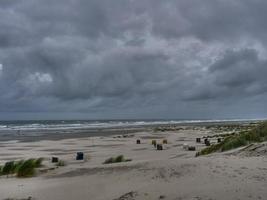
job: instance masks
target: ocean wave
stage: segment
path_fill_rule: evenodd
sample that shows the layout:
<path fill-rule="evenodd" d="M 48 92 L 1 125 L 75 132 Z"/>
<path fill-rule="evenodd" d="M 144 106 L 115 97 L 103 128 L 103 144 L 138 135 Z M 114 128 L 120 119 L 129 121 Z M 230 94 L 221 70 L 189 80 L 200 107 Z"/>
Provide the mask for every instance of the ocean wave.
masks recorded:
<path fill-rule="evenodd" d="M 193 123 L 216 122 L 239 121 L 250 121 L 247 119 L 242 119 L 222 120 L 218 120 L 214 119 L 216 120 L 150 120 L 146 121 L 142 120 L 138 121 L 111 121 L 113 120 L 107 121 L 84 121 L 80 120 L 74 121 L 40 121 L 32 123 L 27 121 L 21 122 L 1 122 L 0 125 L 0 131 L 3 130 L 50 130 L 73 129 L 81 129 L 100 128 L 104 128 L 127 127 L 139 126 L 154 125 L 180 124 L 189 123 Z M 259 119 L 254 119 L 257 120 Z"/>

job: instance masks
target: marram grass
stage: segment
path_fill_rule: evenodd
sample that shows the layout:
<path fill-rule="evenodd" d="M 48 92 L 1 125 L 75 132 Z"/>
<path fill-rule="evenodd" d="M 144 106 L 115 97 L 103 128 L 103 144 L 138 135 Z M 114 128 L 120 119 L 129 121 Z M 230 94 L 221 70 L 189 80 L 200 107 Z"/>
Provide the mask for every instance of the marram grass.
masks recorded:
<path fill-rule="evenodd" d="M 62 160 L 58 160 L 60 161 L 57 163 L 56 162 L 56 166 L 60 167 L 65 166 L 66 166 L 66 162 Z"/>
<path fill-rule="evenodd" d="M 105 160 L 103 164 L 120 163 L 118 162 L 128 162 L 132 160 L 130 159 L 125 159 L 123 155 L 120 155 L 116 157 L 111 157 Z"/>
<path fill-rule="evenodd" d="M 9 175 L 16 174 L 17 177 L 30 177 L 34 175 L 35 173 L 35 168 L 41 167 L 43 159 L 44 158 L 39 158 L 37 159 L 33 159 L 14 161 L 7 162 L 2 166 L 0 168 L 0 175 Z"/>
<path fill-rule="evenodd" d="M 266 121 L 262 123 L 261 123 L 250 131 L 243 131 L 237 134 L 233 134 L 229 136 L 226 137 L 221 143 L 212 145 L 211 146 L 204 149 L 197 153 L 196 156 L 202 155 L 206 155 L 215 152 L 221 152 L 237 148 L 243 146 L 247 145 L 254 142 L 262 142 L 267 140 L 267 121 Z"/>

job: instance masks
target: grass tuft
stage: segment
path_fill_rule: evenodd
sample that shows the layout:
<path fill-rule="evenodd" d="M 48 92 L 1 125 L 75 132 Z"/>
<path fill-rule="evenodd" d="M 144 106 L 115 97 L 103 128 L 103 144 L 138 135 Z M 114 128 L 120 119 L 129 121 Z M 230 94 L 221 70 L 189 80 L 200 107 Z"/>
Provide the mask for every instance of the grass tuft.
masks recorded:
<path fill-rule="evenodd" d="M 111 157 L 105 160 L 103 164 L 109 164 L 113 163 L 126 162 L 132 161 L 132 159 L 125 159 L 123 155 L 120 155 L 116 157 Z"/>
<path fill-rule="evenodd" d="M 29 159 L 25 161 L 23 160 L 6 162 L 4 165 L 0 167 L 0 176 L 3 175 L 7 175 L 16 174 L 18 178 L 19 177 L 29 177 L 34 175 L 35 173 L 35 168 L 38 168 L 42 166 L 42 164 L 43 158 L 39 158 L 37 159 Z"/>
<path fill-rule="evenodd" d="M 44 159 L 42 158 L 37 158 L 39 159 L 35 159 L 34 162 L 36 168 L 38 168 L 42 166 L 42 163 Z"/>
<path fill-rule="evenodd" d="M 65 166 L 66 166 L 66 165 L 65 161 L 61 160 L 60 159 L 58 163 L 56 163 L 56 166 L 60 167 Z"/>
<path fill-rule="evenodd" d="M 125 160 L 123 155 L 120 155 L 115 158 L 115 162 L 124 162 L 124 160 Z"/>
<path fill-rule="evenodd" d="M 18 167 L 17 176 L 18 177 L 30 177 L 34 175 L 35 174 L 36 162 L 35 164 L 36 160 L 34 159 L 29 159 L 25 161 Z"/>
<path fill-rule="evenodd" d="M 1 173 L 2 175 L 6 175 L 13 174 L 15 170 L 15 166 L 16 168 L 15 163 L 14 161 L 9 161 L 11 162 L 6 162 L 2 169 Z"/>

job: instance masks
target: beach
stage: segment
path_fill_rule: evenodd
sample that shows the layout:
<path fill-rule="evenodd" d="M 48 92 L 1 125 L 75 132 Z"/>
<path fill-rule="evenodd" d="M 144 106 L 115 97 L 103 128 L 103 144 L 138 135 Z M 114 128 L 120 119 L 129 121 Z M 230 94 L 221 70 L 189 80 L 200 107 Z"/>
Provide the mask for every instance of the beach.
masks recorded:
<path fill-rule="evenodd" d="M 104 200 L 146 200 L 155 199 L 178 200 L 222 200 L 227 199 L 231 200 L 262 199 L 267 199 L 267 143 L 262 143 L 260 147 L 255 146 L 254 152 L 243 147 L 229 151 L 196 157 L 196 152 L 206 147 L 203 141 L 203 137 L 230 133 L 237 129 L 248 128 L 248 122 L 238 122 L 230 125 L 226 123 L 210 123 L 169 125 L 159 126 L 161 125 L 102 129 L 95 134 L 88 134 L 88 130 L 84 130 L 78 134 L 59 134 L 61 137 L 50 134 L 43 134 L 39 137 L 19 136 L 12 138 L 3 135 L 0 144 L 1 149 L 0 158 L 0 164 L 13 160 L 44 157 L 43 166 L 39 169 L 34 177 L 28 178 L 21 178 L 0 176 L 0 199 L 29 199 L 44 200 L 51 199 L 55 200 L 72 199 L 81 200 L 85 199 Z M 126 162 L 107 164 L 102 164 L 106 159 L 122 155 L 131 161 Z M 163 150 L 158 150 L 151 144 L 153 139 L 162 144 L 163 140 L 167 140 L 167 144 L 163 144 Z M 50 161 L 53 156 L 65 162 L 65 166 L 57 166 Z M 76 152 L 84 152 L 84 160 L 75 160 Z M 183 147 L 186 145 L 196 147 L 196 151 L 190 151 Z M 210 137 L 211 144 L 217 143 L 218 137 Z M 201 138 L 201 143 L 196 143 L 196 138 Z M 136 144 L 139 139 L 141 144 Z"/>

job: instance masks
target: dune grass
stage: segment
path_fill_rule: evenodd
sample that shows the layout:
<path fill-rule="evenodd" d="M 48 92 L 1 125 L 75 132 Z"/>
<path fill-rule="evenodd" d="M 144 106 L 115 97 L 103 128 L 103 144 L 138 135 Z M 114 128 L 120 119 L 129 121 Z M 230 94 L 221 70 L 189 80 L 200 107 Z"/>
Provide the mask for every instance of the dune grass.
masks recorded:
<path fill-rule="evenodd" d="M 41 167 L 42 165 L 43 158 L 39 158 L 37 159 L 30 159 L 23 161 L 25 160 L 13 161 L 7 162 L 1 167 L 0 168 L 0 175 L 9 175 L 16 174 L 17 177 L 30 177 L 34 175 L 35 173 L 35 168 Z"/>
<path fill-rule="evenodd" d="M 60 161 L 57 163 L 56 162 L 56 166 L 60 167 L 65 166 L 66 166 L 66 162 L 62 160 L 58 160 Z"/>
<path fill-rule="evenodd" d="M 16 170 L 18 166 L 16 162 L 14 161 L 8 161 L 10 162 L 6 162 L 2 168 L 1 170 L 1 174 L 3 175 L 7 175 L 15 173 Z"/>
<path fill-rule="evenodd" d="M 202 155 L 206 155 L 215 152 L 221 152 L 244 146 L 254 142 L 262 142 L 267 140 L 267 121 L 261 123 L 250 131 L 243 131 L 239 133 L 235 134 L 231 134 L 231 135 L 226 137 L 221 143 L 213 145 L 202 150 L 195 155 L 197 156 Z"/>
<path fill-rule="evenodd" d="M 36 168 L 38 168 L 42 166 L 43 158 L 37 158 L 39 159 L 35 159 L 34 163 Z"/>
<path fill-rule="evenodd" d="M 161 143 L 166 144 L 168 143 L 168 140 L 167 139 L 163 139 L 163 142 Z"/>
<path fill-rule="evenodd" d="M 25 161 L 24 160 L 20 160 L 16 162 L 16 165 L 14 173 L 17 173 L 19 168 Z"/>
<path fill-rule="evenodd" d="M 35 170 L 36 164 L 34 159 L 29 159 L 25 161 L 19 166 L 17 173 L 17 177 L 30 177 L 34 175 L 35 174 Z"/>
<path fill-rule="evenodd" d="M 120 163 L 118 162 L 128 162 L 132 160 L 130 159 L 125 159 L 123 155 L 120 155 L 116 157 L 111 157 L 105 160 L 103 164 Z"/>

